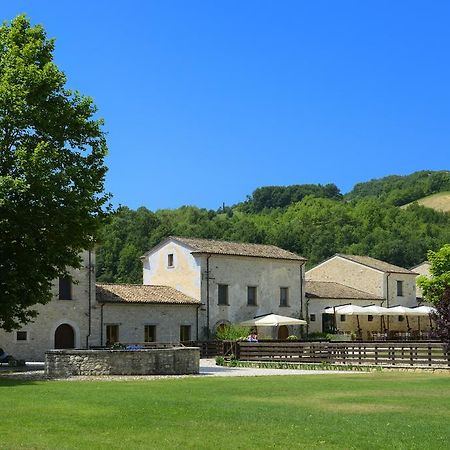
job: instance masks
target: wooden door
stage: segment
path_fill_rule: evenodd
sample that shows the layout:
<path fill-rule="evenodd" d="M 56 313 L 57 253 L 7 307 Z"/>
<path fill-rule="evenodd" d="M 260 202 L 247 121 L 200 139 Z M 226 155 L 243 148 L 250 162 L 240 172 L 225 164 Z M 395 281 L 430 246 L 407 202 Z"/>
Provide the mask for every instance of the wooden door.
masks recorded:
<path fill-rule="evenodd" d="M 289 335 L 289 330 L 287 325 L 283 325 L 278 327 L 278 339 L 281 340 L 286 340 Z"/>
<path fill-rule="evenodd" d="M 73 328 L 67 324 L 62 324 L 56 329 L 55 334 L 55 349 L 68 349 L 75 348 L 75 337 Z"/>

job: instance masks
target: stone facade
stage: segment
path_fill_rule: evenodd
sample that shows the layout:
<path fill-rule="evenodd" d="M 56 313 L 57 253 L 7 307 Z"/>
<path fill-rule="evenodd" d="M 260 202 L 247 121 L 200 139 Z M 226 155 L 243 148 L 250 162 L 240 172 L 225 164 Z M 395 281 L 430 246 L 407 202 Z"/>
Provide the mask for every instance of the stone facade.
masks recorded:
<path fill-rule="evenodd" d="M 187 245 L 173 238 L 167 240 L 147 253 L 143 258 L 143 276 L 144 284 L 161 284 L 168 285 L 188 295 L 200 300 L 202 305 L 199 320 L 199 338 L 203 339 L 213 335 L 219 325 L 230 323 L 238 323 L 263 314 L 273 313 L 298 318 L 302 312 L 304 297 L 304 259 L 293 260 L 278 258 L 220 254 L 204 254 L 194 251 Z M 226 299 L 219 305 L 219 285 L 226 286 Z M 253 304 L 248 304 L 249 287 L 257 295 Z M 282 287 L 287 298 L 286 305 L 282 305 L 280 297 Z"/>
<path fill-rule="evenodd" d="M 428 261 L 425 261 L 410 269 L 419 275 L 424 275 L 428 277 L 430 277 L 430 264 Z M 423 293 L 421 287 L 417 285 L 416 288 L 417 297 L 421 299 L 422 299 L 423 295 Z"/>
<path fill-rule="evenodd" d="M 386 302 L 382 305 L 387 307 L 396 305 L 413 306 L 416 304 L 416 278 L 417 274 L 413 272 L 405 273 L 387 272 L 370 267 L 344 258 L 336 254 L 335 256 L 306 272 L 306 280 L 327 281 L 336 282 L 384 298 Z M 397 282 L 401 282 L 402 286 L 402 295 L 398 295 Z"/>
<path fill-rule="evenodd" d="M 306 272 L 305 277 L 307 281 L 318 281 L 339 283 L 372 295 L 382 299 L 332 298 L 308 298 L 308 318 L 311 319 L 311 313 L 316 321 L 309 320 L 309 333 L 327 331 L 325 325 L 327 318 L 331 321 L 331 315 L 323 313 L 326 307 L 338 306 L 351 303 L 359 306 L 374 305 L 389 307 L 400 305 L 409 307 L 417 306 L 416 291 L 416 273 L 399 267 L 396 273 L 394 265 L 390 271 L 372 267 L 348 259 L 344 256 L 336 255 Z M 343 316 L 337 315 L 336 325 L 338 330 L 346 332 L 354 331 L 358 328 L 356 316 Z M 368 316 L 359 317 L 361 328 L 365 331 L 381 331 L 381 317 L 374 317 L 370 321 Z M 390 331 L 407 332 L 407 323 L 404 317 L 393 316 L 388 318 Z M 410 318 L 410 325 L 412 329 L 417 328 L 417 318 Z M 422 330 L 428 328 L 426 321 L 422 321 Z M 373 260 L 378 262 L 382 267 L 388 264 L 381 261 Z"/>
<path fill-rule="evenodd" d="M 145 326 L 149 325 L 154 326 L 155 336 L 155 341 L 160 342 L 176 343 L 180 341 L 180 326 L 189 327 L 190 333 L 189 340 L 196 340 L 198 324 L 197 321 L 197 305 L 149 304 L 105 304 L 103 307 L 103 330 L 99 345 L 106 345 L 106 329 L 108 325 L 118 325 L 118 341 L 122 343 L 144 343 L 145 339 Z"/>
<path fill-rule="evenodd" d="M 37 305 L 38 316 L 34 322 L 24 325 L 22 329 L 10 333 L 0 330 L 0 347 L 15 357 L 29 361 L 43 361 L 45 352 L 49 349 L 55 348 L 56 341 L 61 332 L 73 333 L 73 346 L 79 348 L 85 348 L 89 345 L 99 345 L 100 331 L 99 321 L 100 317 L 99 308 L 95 301 L 95 256 L 93 252 L 84 251 L 82 255 L 83 262 L 81 270 L 72 270 L 71 274 L 75 282 L 70 285 L 71 299 L 59 298 L 59 283 L 56 279 L 53 289 L 53 298 L 47 305 Z"/>
<path fill-rule="evenodd" d="M 52 350 L 45 353 L 45 372 L 48 377 L 57 378 L 75 376 L 121 375 L 168 375 L 199 374 L 199 348 L 185 347 L 174 348 L 131 350 Z"/>

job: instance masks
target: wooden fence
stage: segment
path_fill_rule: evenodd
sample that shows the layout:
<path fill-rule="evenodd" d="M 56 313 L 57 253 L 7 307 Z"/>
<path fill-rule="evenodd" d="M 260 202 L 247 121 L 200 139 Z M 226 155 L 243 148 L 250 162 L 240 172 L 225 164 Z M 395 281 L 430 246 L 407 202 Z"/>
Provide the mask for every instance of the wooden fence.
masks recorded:
<path fill-rule="evenodd" d="M 450 367 L 450 354 L 446 352 L 444 344 L 435 342 L 377 342 L 373 341 L 365 342 L 262 342 L 255 343 L 249 342 L 237 342 L 225 341 L 223 347 L 223 355 L 227 358 L 234 357 L 240 360 L 251 361 L 276 361 L 306 363 L 318 363 L 322 362 L 337 364 L 362 365 L 371 365 L 408 367 Z"/>
<path fill-rule="evenodd" d="M 223 355 L 223 345 L 222 341 L 184 341 L 181 345 L 187 346 L 200 347 L 200 354 L 201 358 L 212 358 L 218 355 Z"/>

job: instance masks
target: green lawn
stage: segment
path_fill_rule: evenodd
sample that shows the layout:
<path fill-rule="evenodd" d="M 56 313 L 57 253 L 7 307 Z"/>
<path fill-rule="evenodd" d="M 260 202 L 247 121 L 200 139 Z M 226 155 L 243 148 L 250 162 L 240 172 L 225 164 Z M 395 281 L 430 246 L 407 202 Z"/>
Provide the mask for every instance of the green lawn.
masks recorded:
<path fill-rule="evenodd" d="M 195 449 L 208 448 L 216 449 L 315 448 L 350 449 L 354 448 L 381 449 L 449 449 L 450 443 L 450 376 L 444 374 L 373 373 L 244 378 L 194 378 L 123 382 L 83 382 L 75 381 L 23 382 L 0 379 L 0 449 L 81 448 L 94 449 L 115 448 Z"/>

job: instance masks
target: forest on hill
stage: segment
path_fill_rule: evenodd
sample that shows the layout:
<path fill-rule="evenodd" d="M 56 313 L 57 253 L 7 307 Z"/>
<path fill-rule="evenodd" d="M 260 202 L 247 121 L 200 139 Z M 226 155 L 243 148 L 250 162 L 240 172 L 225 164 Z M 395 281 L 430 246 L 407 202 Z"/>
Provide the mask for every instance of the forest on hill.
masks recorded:
<path fill-rule="evenodd" d="M 236 205 L 215 210 L 208 210 L 192 206 L 184 206 L 176 209 L 152 211 L 144 207 L 133 210 L 122 206 L 112 213 L 102 229 L 97 250 L 97 280 L 103 282 L 142 283 L 142 270 L 140 256 L 167 236 L 174 235 L 259 243 L 274 244 L 308 258 L 308 268 L 338 252 L 372 256 L 405 267 L 410 267 L 424 260 L 429 249 L 436 250 L 446 243 L 450 243 L 450 213 L 445 213 L 414 204 L 404 209 L 398 207 L 427 195 L 450 190 L 450 171 L 422 171 L 405 176 L 392 176 L 357 184 L 351 192 L 343 196 L 335 184 L 279 186 L 258 188 L 243 202 Z"/>

